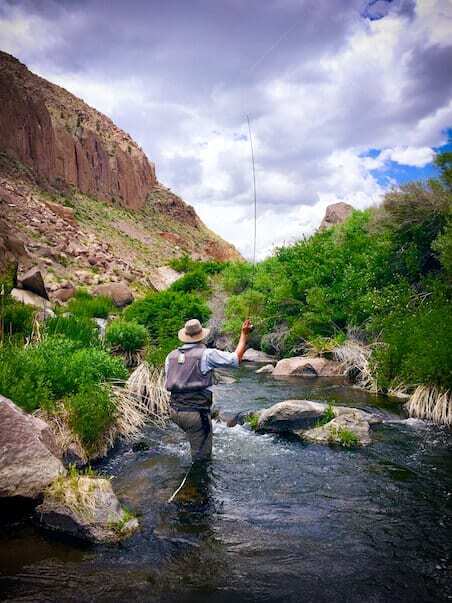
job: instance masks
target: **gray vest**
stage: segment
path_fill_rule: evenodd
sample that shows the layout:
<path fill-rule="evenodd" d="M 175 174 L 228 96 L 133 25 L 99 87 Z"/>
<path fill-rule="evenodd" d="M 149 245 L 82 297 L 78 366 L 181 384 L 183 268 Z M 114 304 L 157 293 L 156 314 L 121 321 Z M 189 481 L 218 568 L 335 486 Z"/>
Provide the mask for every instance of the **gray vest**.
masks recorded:
<path fill-rule="evenodd" d="M 201 371 L 201 358 L 206 348 L 202 343 L 191 348 L 184 349 L 180 348 L 173 351 L 169 354 L 166 378 L 166 389 L 171 392 L 171 402 L 172 406 L 181 409 L 200 409 L 209 408 L 212 402 L 212 392 L 209 388 L 213 385 L 213 371 L 209 371 L 204 375 Z"/>

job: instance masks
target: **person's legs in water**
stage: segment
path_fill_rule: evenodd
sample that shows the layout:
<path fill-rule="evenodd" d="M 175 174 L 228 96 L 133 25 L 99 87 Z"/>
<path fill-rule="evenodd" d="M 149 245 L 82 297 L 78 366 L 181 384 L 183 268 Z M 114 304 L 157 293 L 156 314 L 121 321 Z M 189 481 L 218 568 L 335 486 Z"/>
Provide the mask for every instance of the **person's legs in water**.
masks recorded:
<path fill-rule="evenodd" d="M 212 423 L 210 413 L 210 409 L 200 411 L 196 410 L 192 411 L 180 411 L 171 409 L 171 420 L 183 430 L 189 441 L 191 450 L 192 462 L 211 459 L 212 445 Z"/>

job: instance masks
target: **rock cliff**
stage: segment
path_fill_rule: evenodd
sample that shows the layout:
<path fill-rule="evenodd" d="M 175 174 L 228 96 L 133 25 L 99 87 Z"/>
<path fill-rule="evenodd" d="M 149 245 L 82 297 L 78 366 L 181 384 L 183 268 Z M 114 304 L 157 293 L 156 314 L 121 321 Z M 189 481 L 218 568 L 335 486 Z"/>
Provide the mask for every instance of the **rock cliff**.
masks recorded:
<path fill-rule="evenodd" d="M 241 258 L 235 248 L 210 231 L 198 217 L 194 209 L 156 179 L 154 166 L 134 141 L 108 118 L 65 90 L 30 72 L 25 65 L 6 53 L 0 52 L 0 266 L 19 260 L 21 270 L 36 265 L 45 276 L 51 292 L 68 282 L 95 286 L 104 283 L 126 280 L 138 288 L 152 284 L 157 268 L 185 252 L 199 259 L 231 260 Z"/>
<path fill-rule="evenodd" d="M 111 120 L 62 88 L 51 83 L 30 72 L 27 67 L 10 55 L 0 52 L 0 140 L 2 149 L 32 169 L 36 175 L 56 186 L 73 185 L 82 192 L 103 200 L 113 200 L 130 209 L 139 209 L 144 206 L 147 196 L 157 182 L 154 166 L 130 136 L 117 127 Z"/>

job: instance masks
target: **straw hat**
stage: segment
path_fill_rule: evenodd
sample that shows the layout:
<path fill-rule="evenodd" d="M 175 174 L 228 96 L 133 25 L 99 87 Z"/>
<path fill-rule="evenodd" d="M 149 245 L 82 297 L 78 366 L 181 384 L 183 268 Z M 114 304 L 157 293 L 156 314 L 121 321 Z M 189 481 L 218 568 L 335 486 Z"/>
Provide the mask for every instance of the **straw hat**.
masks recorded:
<path fill-rule="evenodd" d="M 180 329 L 178 333 L 179 340 L 185 343 L 194 343 L 199 342 L 206 338 L 209 334 L 210 330 L 206 328 L 203 328 L 199 320 L 195 319 L 191 319 L 185 323 L 184 328 Z"/>

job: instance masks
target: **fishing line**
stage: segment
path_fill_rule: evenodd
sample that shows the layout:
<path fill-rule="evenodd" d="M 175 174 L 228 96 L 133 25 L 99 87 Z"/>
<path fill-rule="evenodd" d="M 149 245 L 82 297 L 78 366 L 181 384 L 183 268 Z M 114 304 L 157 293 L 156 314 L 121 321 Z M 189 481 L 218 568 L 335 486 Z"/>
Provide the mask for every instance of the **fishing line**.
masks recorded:
<path fill-rule="evenodd" d="M 252 291 L 254 287 L 255 276 L 256 270 L 256 255 L 257 233 L 257 203 L 256 180 L 255 163 L 253 142 L 251 128 L 250 119 L 248 115 L 246 116 L 248 127 L 250 145 L 251 155 L 251 160 L 253 180 L 253 192 L 254 214 L 254 221 L 253 244 L 253 267 L 251 285 L 250 290 Z"/>
<path fill-rule="evenodd" d="M 178 488 L 177 488 L 168 500 L 169 501 L 166 502 L 171 503 L 184 486 L 193 466 L 193 463 L 189 468 L 182 481 Z"/>

